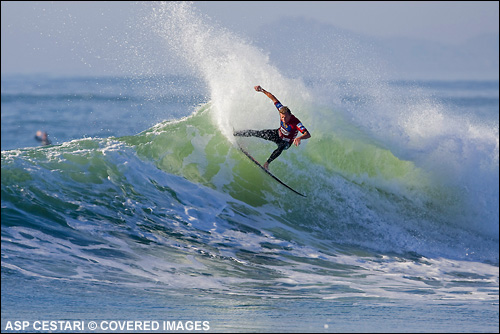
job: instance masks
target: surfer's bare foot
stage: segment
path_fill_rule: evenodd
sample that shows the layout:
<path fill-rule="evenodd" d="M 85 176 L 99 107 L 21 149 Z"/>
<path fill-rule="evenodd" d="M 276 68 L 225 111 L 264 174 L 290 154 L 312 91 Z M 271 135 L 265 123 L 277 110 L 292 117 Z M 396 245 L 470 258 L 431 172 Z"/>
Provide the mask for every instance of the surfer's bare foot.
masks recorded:
<path fill-rule="evenodd" d="M 267 171 L 269 168 L 269 163 L 266 161 L 263 166 Z"/>

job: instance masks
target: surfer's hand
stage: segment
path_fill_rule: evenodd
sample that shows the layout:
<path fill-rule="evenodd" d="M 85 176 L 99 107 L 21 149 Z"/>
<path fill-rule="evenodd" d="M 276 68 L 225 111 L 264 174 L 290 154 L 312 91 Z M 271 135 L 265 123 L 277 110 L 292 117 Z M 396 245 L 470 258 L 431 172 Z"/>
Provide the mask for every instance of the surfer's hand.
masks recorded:
<path fill-rule="evenodd" d="M 257 86 L 255 86 L 254 89 L 258 92 L 262 92 L 263 90 L 261 86 L 259 85 Z"/>
<path fill-rule="evenodd" d="M 301 141 L 301 139 L 299 138 L 295 138 L 293 142 L 295 145 L 295 146 L 299 146 Z"/>

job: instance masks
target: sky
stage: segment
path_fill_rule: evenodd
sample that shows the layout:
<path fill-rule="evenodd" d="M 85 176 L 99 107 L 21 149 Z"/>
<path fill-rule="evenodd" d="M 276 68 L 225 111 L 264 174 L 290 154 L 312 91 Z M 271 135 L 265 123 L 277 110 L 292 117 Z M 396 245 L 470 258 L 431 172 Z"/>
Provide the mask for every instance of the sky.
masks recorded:
<path fill-rule="evenodd" d="M 46 73 L 56 75 L 86 74 L 95 75 L 104 72 L 111 74 L 121 69 L 110 69 L 107 65 L 120 53 L 119 49 L 130 40 L 136 40 L 143 37 L 134 36 L 139 16 L 144 14 L 147 7 L 137 2 L 103 1 L 59 1 L 55 2 L 33 1 L 1 1 L 1 74 L 34 73 Z M 250 36 L 262 26 L 284 17 L 303 17 L 372 37 L 408 37 L 454 45 L 462 43 L 468 39 L 484 33 L 499 33 L 499 3 L 495 1 L 430 1 L 426 2 L 360 1 L 289 1 L 194 1 L 195 7 L 220 25 L 241 36 Z M 116 48 L 114 52 L 101 52 L 108 48 Z"/>

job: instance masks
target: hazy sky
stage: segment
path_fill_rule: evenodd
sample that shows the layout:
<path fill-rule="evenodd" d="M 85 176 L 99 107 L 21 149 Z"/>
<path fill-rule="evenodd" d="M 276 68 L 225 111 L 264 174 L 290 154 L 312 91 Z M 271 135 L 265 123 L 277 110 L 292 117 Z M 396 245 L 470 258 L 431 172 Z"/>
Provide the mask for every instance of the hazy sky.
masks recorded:
<path fill-rule="evenodd" d="M 313 19 L 355 32 L 378 37 L 403 36 L 452 44 L 457 44 L 477 35 L 485 33 L 499 33 L 499 5 L 498 1 L 484 2 L 438 2 L 394 2 L 384 1 L 364 2 L 312 1 L 304 2 L 256 1 L 200 2 L 193 3 L 200 11 L 231 31 L 243 36 L 255 33 L 259 27 L 282 17 L 302 17 Z M 98 65 L 89 63 L 85 58 L 86 53 L 94 53 L 94 59 L 104 56 L 97 51 L 116 41 L 117 46 L 127 40 L 128 34 L 133 34 L 135 21 L 146 7 L 134 2 L 85 2 L 81 1 L 35 2 L 19 2 L 1 1 L 1 73 L 94 74 L 103 71 Z"/>

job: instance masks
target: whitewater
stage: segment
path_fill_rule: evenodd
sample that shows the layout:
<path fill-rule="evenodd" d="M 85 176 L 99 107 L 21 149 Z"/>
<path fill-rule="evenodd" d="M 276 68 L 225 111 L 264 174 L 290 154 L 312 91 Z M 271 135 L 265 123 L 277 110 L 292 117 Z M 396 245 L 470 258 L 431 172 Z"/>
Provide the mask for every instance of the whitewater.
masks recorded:
<path fill-rule="evenodd" d="M 196 11 L 188 2 L 149 4 L 144 26 L 165 42 L 157 48 L 169 48 L 193 77 L 157 76 L 153 79 L 107 78 L 32 78 L 2 77 L 2 330 L 12 320 L 134 320 L 138 318 L 153 320 L 209 321 L 209 330 L 222 332 L 269 331 L 370 331 L 393 332 L 424 331 L 485 332 L 498 330 L 498 261 L 499 238 L 498 83 L 441 83 L 428 89 L 408 82 L 390 83 L 379 79 L 371 67 L 344 81 L 312 67 L 308 78 L 287 76 L 262 49 L 214 23 Z M 276 95 L 304 124 L 313 136 L 298 147 L 292 147 L 271 164 L 271 172 L 308 197 L 298 196 L 268 177 L 237 149 L 236 139 L 259 161 L 266 160 L 276 145 L 254 138 L 233 138 L 232 130 L 278 128 L 279 116 L 269 99 L 252 89 L 257 84 Z M 49 125 L 62 128 L 49 147 L 14 146 L 18 114 L 44 102 L 43 117 L 52 118 Z M 93 110 L 97 121 L 79 119 L 72 125 L 78 110 Z M 345 71 L 359 70 L 361 65 L 354 58 L 343 64 Z M 55 119 L 51 112 L 68 107 L 68 114 Z M 113 119 L 122 117 L 130 125 L 113 127 Z M 467 98 L 476 104 L 459 104 Z"/>

